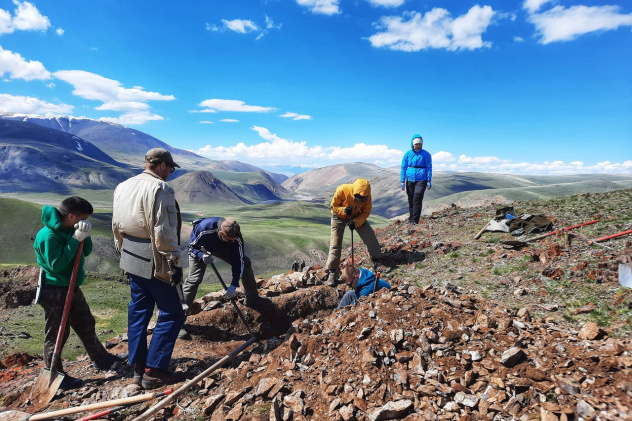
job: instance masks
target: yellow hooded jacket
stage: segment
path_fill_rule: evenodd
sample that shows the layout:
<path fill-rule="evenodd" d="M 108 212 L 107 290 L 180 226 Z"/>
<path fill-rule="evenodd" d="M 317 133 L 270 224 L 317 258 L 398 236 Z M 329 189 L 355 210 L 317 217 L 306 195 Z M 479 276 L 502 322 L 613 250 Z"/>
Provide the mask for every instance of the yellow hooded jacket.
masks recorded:
<path fill-rule="evenodd" d="M 365 179 L 357 179 L 351 184 L 343 184 L 337 187 L 330 205 L 332 214 L 343 220 L 354 220 L 356 227 L 362 226 L 370 214 L 372 209 L 371 189 L 369 181 Z M 367 197 L 367 200 L 364 202 L 357 200 L 354 196 L 356 193 Z M 351 215 L 345 215 L 344 208 L 351 205 L 352 211 Z"/>

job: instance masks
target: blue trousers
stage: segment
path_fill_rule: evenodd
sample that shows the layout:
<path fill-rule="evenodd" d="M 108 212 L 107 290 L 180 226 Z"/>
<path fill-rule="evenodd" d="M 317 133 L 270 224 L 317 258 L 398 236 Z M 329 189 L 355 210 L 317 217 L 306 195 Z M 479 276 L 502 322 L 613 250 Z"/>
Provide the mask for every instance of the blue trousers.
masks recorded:
<path fill-rule="evenodd" d="M 155 278 L 147 279 L 132 274 L 128 274 L 130 282 L 131 298 L 128 308 L 128 336 L 129 364 L 168 370 L 171 357 L 179 331 L 185 321 L 185 313 L 182 307 L 176 287 Z M 147 343 L 147 328 L 153 314 L 156 305 L 160 313 L 148 348 Z"/>
<path fill-rule="evenodd" d="M 339 304 L 337 308 L 339 309 L 345 306 L 353 304 L 356 300 L 357 299 L 356 294 L 354 290 L 348 290 L 344 295 Z"/>

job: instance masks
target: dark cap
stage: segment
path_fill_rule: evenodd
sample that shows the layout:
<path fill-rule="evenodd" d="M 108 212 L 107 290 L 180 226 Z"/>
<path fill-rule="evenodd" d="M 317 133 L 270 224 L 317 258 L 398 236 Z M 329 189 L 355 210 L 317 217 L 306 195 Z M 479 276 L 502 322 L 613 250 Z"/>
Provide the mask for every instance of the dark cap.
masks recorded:
<path fill-rule="evenodd" d="M 172 156 L 170 152 L 163 148 L 153 148 L 148 151 L 145 156 L 145 163 L 159 164 L 164 162 L 174 167 L 180 168 L 180 166 L 174 162 Z"/>
<path fill-rule="evenodd" d="M 221 226 L 221 231 L 223 235 L 230 239 L 236 239 L 240 234 L 240 227 L 238 223 L 234 220 L 227 217 Z"/>

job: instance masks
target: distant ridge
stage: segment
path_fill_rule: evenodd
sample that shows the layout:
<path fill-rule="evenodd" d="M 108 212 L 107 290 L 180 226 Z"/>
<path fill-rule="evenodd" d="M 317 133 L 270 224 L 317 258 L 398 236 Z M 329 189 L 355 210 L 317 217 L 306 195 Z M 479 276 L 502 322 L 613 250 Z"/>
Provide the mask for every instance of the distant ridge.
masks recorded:
<path fill-rule="evenodd" d="M 207 203 L 220 202 L 238 204 L 247 204 L 249 202 L 233 192 L 229 187 L 211 173 L 207 171 L 193 171 L 185 174 L 169 182 L 170 186 L 174 189 L 176 198 L 180 203 Z"/>
<path fill-rule="evenodd" d="M 134 171 L 125 165 L 117 162 L 93 144 L 77 136 L 54 129 L 43 129 L 37 125 L 23 121 L 4 120 L 0 122 L 0 161 L 2 165 L 0 169 L 0 192 L 44 192 L 67 193 L 72 188 L 113 189 L 118 183 L 133 175 Z"/>

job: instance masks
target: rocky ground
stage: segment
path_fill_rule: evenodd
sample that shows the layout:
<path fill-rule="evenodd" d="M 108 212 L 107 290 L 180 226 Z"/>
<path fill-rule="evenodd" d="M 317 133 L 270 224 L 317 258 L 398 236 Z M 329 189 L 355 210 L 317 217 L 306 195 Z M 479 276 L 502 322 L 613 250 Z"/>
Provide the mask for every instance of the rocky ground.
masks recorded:
<path fill-rule="evenodd" d="M 192 340 L 179 340 L 173 355 L 173 369 L 185 373 L 189 388 L 150 417 L 154 419 L 294 419 L 383 420 L 388 419 L 503 420 L 632 419 L 632 290 L 619 286 L 618 264 L 630 262 L 632 239 L 629 235 L 590 244 L 589 240 L 632 228 L 631 190 L 513 204 L 517 213 L 545 214 L 557 229 L 597 219 L 601 222 L 553 236 L 517 248 L 499 242 L 515 238 L 507 234 L 486 232 L 476 241 L 473 236 L 495 216 L 495 206 L 465 209 L 450 208 L 423 219 L 417 227 L 397 223 L 376 232 L 392 264 L 376 268 L 393 289 L 382 290 L 341 311 L 335 308 L 346 287 L 331 288 L 322 284 L 323 271 L 318 266 L 259 280 L 261 294 L 271 297 L 274 307 L 259 312 L 239 305 L 249 326 L 260 339 L 194 385 L 188 382 L 231 353 L 251 337 L 233 306 L 214 294 L 198 299 L 188 322 Z M 86 380 L 82 389 L 59 393 L 45 412 L 145 393 L 132 383 L 130 368 L 124 365 L 112 372 L 96 372 L 85 357 L 65 364 L 68 373 Z M 29 399 L 30 389 L 41 368 L 41 357 L 14 353 L 0 365 L 1 418 L 34 412 Z M 4 282 L 1 305 L 26 305 L 23 289 L 33 290 L 34 282 Z M 155 399 L 120 410 L 102 419 L 133 420 L 159 401 Z M 354 261 L 371 269 L 365 247 L 357 241 L 353 250 Z M 114 354 L 127 352 L 126 336 L 113 338 L 106 344 Z M 80 413 L 64 419 L 76 419 L 88 414 Z M 535 233 L 518 239 L 534 238 Z"/>

